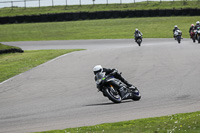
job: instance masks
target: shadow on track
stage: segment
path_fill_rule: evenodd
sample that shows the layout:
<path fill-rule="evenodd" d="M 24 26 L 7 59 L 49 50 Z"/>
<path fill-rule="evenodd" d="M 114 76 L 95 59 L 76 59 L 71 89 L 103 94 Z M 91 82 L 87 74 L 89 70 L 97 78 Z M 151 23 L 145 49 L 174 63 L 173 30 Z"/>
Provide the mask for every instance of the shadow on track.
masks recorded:
<path fill-rule="evenodd" d="M 114 105 L 119 104 L 121 103 L 116 103 L 111 102 L 107 103 L 103 103 L 95 104 L 89 104 L 84 106 L 96 106 L 109 105 Z M 135 101 L 130 100 L 128 101 L 122 101 L 121 104 L 124 103 L 133 102 Z"/>

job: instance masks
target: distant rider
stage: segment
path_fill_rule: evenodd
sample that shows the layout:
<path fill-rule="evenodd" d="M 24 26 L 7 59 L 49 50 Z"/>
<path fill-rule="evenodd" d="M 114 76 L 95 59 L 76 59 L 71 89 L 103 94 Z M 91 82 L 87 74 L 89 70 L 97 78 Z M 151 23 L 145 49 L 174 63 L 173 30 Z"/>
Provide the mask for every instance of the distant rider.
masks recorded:
<path fill-rule="evenodd" d="M 194 27 L 196 31 L 199 26 L 200 28 L 200 22 L 198 21 L 197 20 L 195 27 Z"/>
<path fill-rule="evenodd" d="M 129 81 L 127 81 L 122 77 L 120 73 L 117 73 L 119 72 L 115 69 L 104 68 L 100 65 L 96 65 L 93 69 L 94 75 L 98 74 L 97 73 L 101 72 L 105 72 L 106 76 L 107 75 L 111 73 L 113 73 L 113 75 L 115 78 L 120 80 L 125 84 L 131 89 L 135 89 L 136 87 L 129 83 L 127 82 Z M 100 91 L 101 89 L 101 87 L 100 89 L 98 85 L 97 87 Z M 97 80 L 95 75 L 95 81 Z"/>
<path fill-rule="evenodd" d="M 177 25 L 175 25 L 173 31 L 173 36 L 176 40 L 175 35 L 176 34 L 174 34 L 176 30 L 180 30 Z"/>
<path fill-rule="evenodd" d="M 197 21 L 195 26 L 194 29 L 196 30 L 195 34 L 195 38 L 197 38 L 197 32 L 200 27 L 200 22 L 198 21 Z"/>
<path fill-rule="evenodd" d="M 138 38 L 140 33 L 141 37 L 143 35 L 136 27 L 134 35 L 135 39 L 135 42 Z"/>
<path fill-rule="evenodd" d="M 191 26 L 189 30 L 189 32 L 190 34 L 192 30 L 193 31 L 195 29 L 194 24 L 191 24 Z"/>
<path fill-rule="evenodd" d="M 189 30 L 190 37 L 192 38 L 193 34 L 194 36 L 194 31 L 195 29 L 194 24 L 191 24 L 191 26 Z M 191 33 L 191 31 L 192 31 L 192 32 Z"/>

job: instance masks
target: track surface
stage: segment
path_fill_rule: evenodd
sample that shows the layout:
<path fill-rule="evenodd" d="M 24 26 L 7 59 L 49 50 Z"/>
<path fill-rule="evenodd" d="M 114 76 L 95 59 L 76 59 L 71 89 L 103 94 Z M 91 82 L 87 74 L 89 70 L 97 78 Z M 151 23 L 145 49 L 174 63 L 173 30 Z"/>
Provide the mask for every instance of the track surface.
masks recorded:
<path fill-rule="evenodd" d="M 0 133 L 23 133 L 67 128 L 72 127 L 101 124 L 99 123 L 115 122 L 140 118 L 160 116 L 172 114 L 196 111 L 200 111 L 200 45 L 196 43 L 194 45 L 191 40 L 187 39 L 182 40 L 181 45 L 172 39 L 144 39 L 142 47 L 138 47 L 135 43 L 128 39 L 120 40 L 96 40 L 74 41 L 55 41 L 33 42 L 10 42 L 5 44 L 20 46 L 23 49 L 46 49 L 77 48 L 84 48 L 89 50 L 71 53 L 39 66 L 0 84 Z M 114 104 L 105 97 L 99 92 L 98 94 L 95 83 L 92 69 L 96 64 L 100 64 L 105 67 L 113 68 L 117 68 L 128 81 L 132 83 L 140 89 L 142 95 L 142 99 L 136 102 L 131 100 L 124 101 L 120 104 Z"/>

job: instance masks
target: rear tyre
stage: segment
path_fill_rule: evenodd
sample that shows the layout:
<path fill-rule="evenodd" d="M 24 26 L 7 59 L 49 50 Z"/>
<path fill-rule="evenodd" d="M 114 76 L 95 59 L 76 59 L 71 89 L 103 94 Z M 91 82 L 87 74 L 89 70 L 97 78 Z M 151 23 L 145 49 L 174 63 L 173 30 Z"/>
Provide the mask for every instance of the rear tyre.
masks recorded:
<path fill-rule="evenodd" d="M 119 96 L 118 92 L 116 92 L 116 90 L 112 87 L 107 87 L 109 88 L 106 88 L 104 92 L 105 94 L 105 96 L 106 94 L 108 98 L 115 103 L 121 103 L 122 100 L 120 94 Z M 116 93 L 118 94 L 115 94 Z"/>

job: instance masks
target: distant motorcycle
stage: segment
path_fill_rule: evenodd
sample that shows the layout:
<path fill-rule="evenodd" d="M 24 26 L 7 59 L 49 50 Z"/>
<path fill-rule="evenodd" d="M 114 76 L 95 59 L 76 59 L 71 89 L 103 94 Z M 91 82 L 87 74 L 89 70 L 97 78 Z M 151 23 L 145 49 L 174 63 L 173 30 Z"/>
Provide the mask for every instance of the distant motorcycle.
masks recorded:
<path fill-rule="evenodd" d="M 174 35 L 175 39 L 179 42 L 177 43 L 181 43 L 182 35 L 182 31 L 181 30 L 177 30 L 174 32 Z"/>
<path fill-rule="evenodd" d="M 196 30 L 191 30 L 190 35 L 190 36 L 194 43 L 195 43 L 196 37 L 195 39 L 195 34 Z"/>
<path fill-rule="evenodd" d="M 198 42 L 199 44 L 200 42 L 200 30 L 197 30 L 196 33 L 196 39 Z"/>
<path fill-rule="evenodd" d="M 136 35 L 135 40 L 139 47 L 140 45 L 141 47 L 142 39 L 142 35 L 140 33 Z"/>
<path fill-rule="evenodd" d="M 100 91 L 102 92 L 104 96 L 108 97 L 112 102 L 116 103 L 120 103 L 122 100 L 131 99 L 135 101 L 136 101 L 140 100 L 141 96 L 139 91 L 136 87 L 133 89 L 128 88 L 123 82 L 115 78 L 114 79 L 113 73 L 106 75 L 105 76 L 105 72 L 100 72 L 96 74 L 97 81 L 96 79 L 96 84 L 102 88 Z"/>

